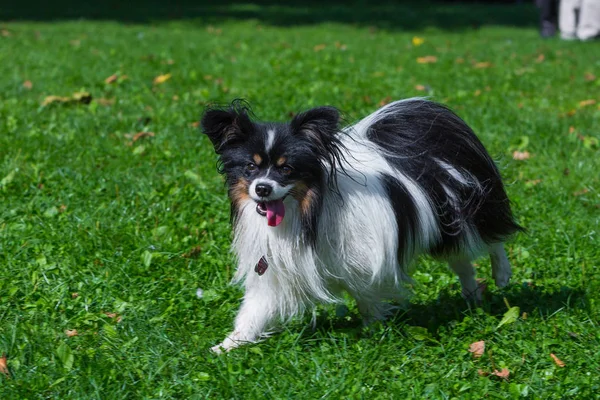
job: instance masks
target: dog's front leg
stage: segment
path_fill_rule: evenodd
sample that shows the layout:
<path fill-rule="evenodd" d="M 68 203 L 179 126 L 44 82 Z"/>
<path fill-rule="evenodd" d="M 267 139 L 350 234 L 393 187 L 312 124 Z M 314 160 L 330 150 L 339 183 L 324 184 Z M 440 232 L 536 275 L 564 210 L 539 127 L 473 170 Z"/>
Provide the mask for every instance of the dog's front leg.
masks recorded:
<path fill-rule="evenodd" d="M 273 299 L 269 296 L 269 292 L 258 288 L 247 289 L 247 291 L 235 321 L 234 330 L 224 339 L 222 343 L 211 348 L 215 353 L 220 353 L 223 351 L 228 351 L 244 344 L 255 342 L 267 333 L 267 329 L 271 326 L 276 315 Z"/>

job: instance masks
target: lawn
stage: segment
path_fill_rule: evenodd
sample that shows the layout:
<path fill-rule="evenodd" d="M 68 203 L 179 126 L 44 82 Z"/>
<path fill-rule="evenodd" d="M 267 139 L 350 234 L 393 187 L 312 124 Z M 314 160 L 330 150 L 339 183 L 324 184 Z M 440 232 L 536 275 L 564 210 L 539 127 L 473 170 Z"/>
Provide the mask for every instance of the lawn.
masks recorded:
<path fill-rule="evenodd" d="M 62 0 L 35 6 L 13 1 L 0 7 L 0 356 L 0 397 L 7 399 L 56 398 L 66 399 L 179 398 L 351 398 L 438 399 L 522 398 L 590 399 L 600 393 L 600 42 L 582 43 L 540 39 L 536 29 L 537 14 L 533 5 L 387 4 L 304 2 L 295 7 L 265 1 L 248 4 L 193 5 L 191 1 L 168 6 L 159 2 L 134 2 L 127 7 L 113 1 L 93 6 Z M 229 203 L 210 142 L 200 133 L 196 123 L 206 103 L 248 99 L 259 119 L 286 120 L 293 112 L 328 103 L 341 109 L 350 123 L 390 100 L 423 95 L 448 104 L 474 128 L 501 168 L 519 222 L 529 230 L 507 244 L 514 272 L 510 287 L 500 290 L 494 286 L 488 259 L 478 262 L 478 275 L 489 283 L 481 307 L 471 308 L 461 299 L 458 281 L 443 264 L 424 258 L 415 272 L 410 304 L 386 323 L 363 328 L 354 303 L 319 308 L 314 328 L 309 315 L 295 320 L 267 341 L 218 356 L 208 352 L 229 331 L 243 292 L 228 284 L 236 267 L 230 248 Z M 485 354 L 477 359 L 468 351 L 471 343 L 485 340 Z M 510 376 L 503 378 L 490 373 L 506 368 Z M 500 322 L 511 306 L 508 321 Z"/>

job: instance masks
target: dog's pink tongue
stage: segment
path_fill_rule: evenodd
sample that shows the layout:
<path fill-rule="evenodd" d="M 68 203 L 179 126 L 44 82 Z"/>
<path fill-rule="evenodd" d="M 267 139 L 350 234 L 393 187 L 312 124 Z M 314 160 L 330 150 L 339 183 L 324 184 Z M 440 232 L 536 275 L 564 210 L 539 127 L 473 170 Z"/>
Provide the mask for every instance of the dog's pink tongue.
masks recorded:
<path fill-rule="evenodd" d="M 273 227 L 277 226 L 282 222 L 285 215 L 285 207 L 282 199 L 274 201 L 266 202 L 265 204 L 267 211 L 267 217 L 268 225 Z"/>

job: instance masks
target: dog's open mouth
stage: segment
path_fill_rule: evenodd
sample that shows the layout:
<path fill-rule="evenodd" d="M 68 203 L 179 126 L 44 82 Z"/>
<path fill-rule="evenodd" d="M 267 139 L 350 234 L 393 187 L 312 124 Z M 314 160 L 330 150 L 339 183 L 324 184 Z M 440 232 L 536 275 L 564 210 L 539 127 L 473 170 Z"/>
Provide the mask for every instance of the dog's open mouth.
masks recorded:
<path fill-rule="evenodd" d="M 282 222 L 285 215 L 285 207 L 283 202 L 284 198 L 276 200 L 265 202 L 261 202 L 257 203 L 256 210 L 259 215 L 268 217 L 267 218 L 268 225 L 273 227 L 277 226 Z"/>

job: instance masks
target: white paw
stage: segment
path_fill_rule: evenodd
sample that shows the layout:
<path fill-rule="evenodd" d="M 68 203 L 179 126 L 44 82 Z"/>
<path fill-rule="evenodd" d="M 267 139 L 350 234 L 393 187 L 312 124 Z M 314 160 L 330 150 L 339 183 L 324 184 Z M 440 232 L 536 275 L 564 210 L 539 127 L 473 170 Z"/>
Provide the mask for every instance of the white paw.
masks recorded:
<path fill-rule="evenodd" d="M 223 347 L 223 343 L 220 344 L 212 347 L 210 349 L 213 353 L 218 354 L 218 355 L 223 353 L 224 349 Z M 227 351 L 226 349 L 225 351 Z"/>

